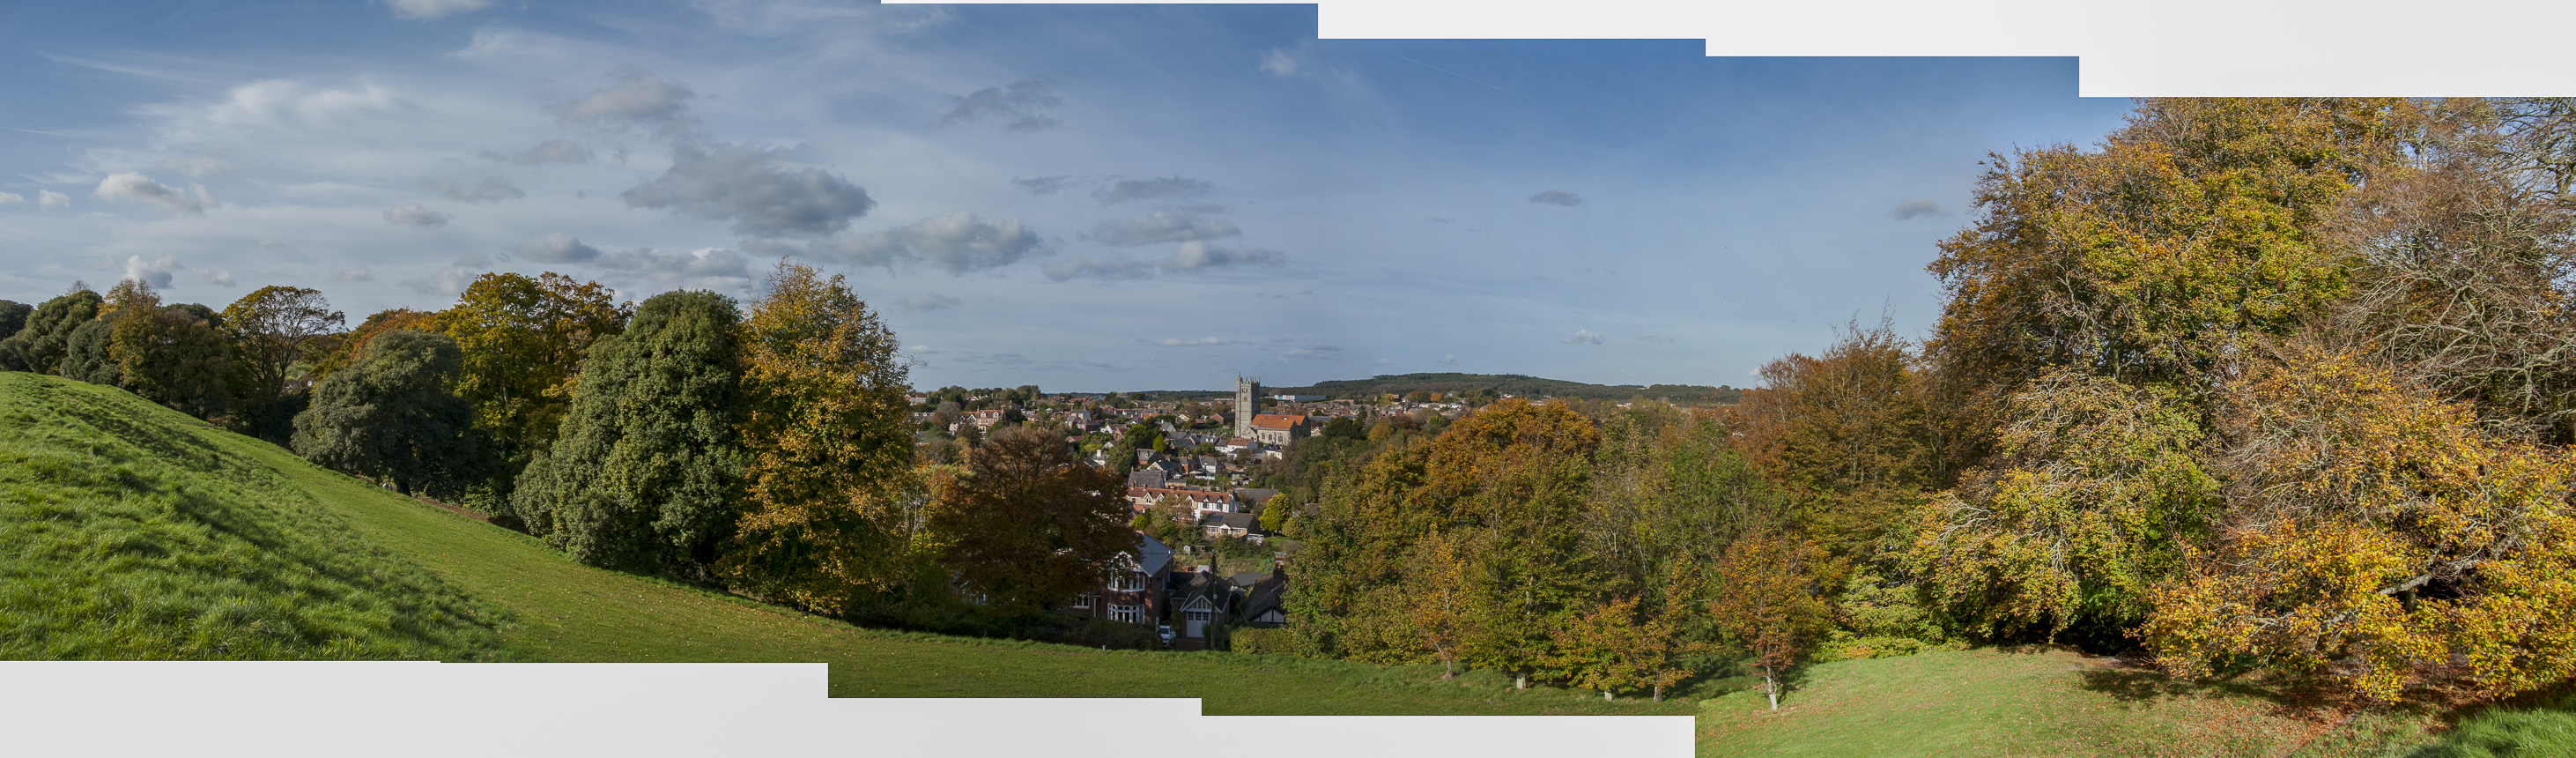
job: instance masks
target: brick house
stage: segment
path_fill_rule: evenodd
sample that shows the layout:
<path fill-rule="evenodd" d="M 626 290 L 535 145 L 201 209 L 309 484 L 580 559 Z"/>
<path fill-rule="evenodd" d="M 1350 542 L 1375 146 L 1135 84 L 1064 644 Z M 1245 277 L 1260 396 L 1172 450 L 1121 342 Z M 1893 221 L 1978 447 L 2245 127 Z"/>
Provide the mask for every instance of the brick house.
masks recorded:
<path fill-rule="evenodd" d="M 1136 624 L 1150 629 L 1160 624 L 1167 608 L 1172 560 L 1171 549 L 1144 532 L 1133 532 L 1139 544 L 1135 550 L 1120 554 L 1116 560 L 1117 570 L 1106 584 L 1098 590 L 1077 596 L 1062 612 L 1074 615 Z"/>

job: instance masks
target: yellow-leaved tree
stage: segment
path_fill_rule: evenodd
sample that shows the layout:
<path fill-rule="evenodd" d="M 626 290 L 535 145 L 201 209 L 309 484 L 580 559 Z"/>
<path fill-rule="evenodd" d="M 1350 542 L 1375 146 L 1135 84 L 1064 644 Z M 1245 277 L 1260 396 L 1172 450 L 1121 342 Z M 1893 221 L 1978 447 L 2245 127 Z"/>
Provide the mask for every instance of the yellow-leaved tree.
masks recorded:
<path fill-rule="evenodd" d="M 837 274 L 824 280 L 815 269 L 781 260 L 743 322 L 741 344 L 747 410 L 741 426 L 742 445 L 752 453 L 746 471 L 745 513 L 736 525 L 737 537 L 717 563 L 717 573 L 739 589 L 827 613 L 844 611 L 854 591 L 899 580 L 928 485 L 912 472 L 912 437 L 905 422 L 908 364 L 899 357 L 896 337 Z"/>
<path fill-rule="evenodd" d="M 2576 529 L 2567 504 L 2576 477 L 2576 455 L 2490 432 L 2462 403 L 2454 403 L 2386 368 L 2297 339 L 2254 361 L 2229 389 L 2221 430 L 2230 443 L 2221 463 L 2230 508 L 2208 547 L 2189 551 L 2189 568 L 2155 593 L 2154 609 L 2141 632 L 2161 661 L 2184 675 L 2209 676 L 2246 661 L 2333 681 L 2371 699 L 2397 700 L 2410 682 L 2440 683 L 2487 697 L 2526 691 L 2576 674 Z"/>

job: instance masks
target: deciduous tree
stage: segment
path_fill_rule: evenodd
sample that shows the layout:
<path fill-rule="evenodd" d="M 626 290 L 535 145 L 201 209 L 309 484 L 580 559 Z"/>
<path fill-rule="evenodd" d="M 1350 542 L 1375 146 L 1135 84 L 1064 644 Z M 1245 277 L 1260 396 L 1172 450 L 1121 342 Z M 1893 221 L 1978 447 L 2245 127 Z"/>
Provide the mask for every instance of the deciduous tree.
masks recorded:
<path fill-rule="evenodd" d="M 1748 659 L 1746 664 L 1762 674 L 1771 709 L 1776 710 L 1789 672 L 1835 622 L 1833 592 L 1841 583 L 1841 569 L 1821 547 L 1806 539 L 1765 528 L 1745 535 L 1730 546 L 1716 567 L 1710 610 L 1713 622 Z"/>
<path fill-rule="evenodd" d="M 437 334 L 398 329 L 379 336 L 356 363 L 318 384 L 312 405 L 296 418 L 293 448 L 299 455 L 331 468 L 386 482 L 402 493 L 425 492 L 435 496 L 453 496 L 476 472 L 481 456 L 472 431 L 472 407 L 452 392 L 449 384 L 461 370 L 461 356 L 451 338 Z"/>
<path fill-rule="evenodd" d="M 1061 437 L 1031 426 L 1001 428 L 969 455 L 965 475 L 941 480 L 927 524 L 940 543 L 938 562 L 956 573 L 962 591 L 988 608 L 1005 613 L 1032 613 L 1046 610 L 1070 596 L 1103 585 L 1115 557 L 1134 546 L 1122 484 L 1111 474 L 1078 462 Z"/>

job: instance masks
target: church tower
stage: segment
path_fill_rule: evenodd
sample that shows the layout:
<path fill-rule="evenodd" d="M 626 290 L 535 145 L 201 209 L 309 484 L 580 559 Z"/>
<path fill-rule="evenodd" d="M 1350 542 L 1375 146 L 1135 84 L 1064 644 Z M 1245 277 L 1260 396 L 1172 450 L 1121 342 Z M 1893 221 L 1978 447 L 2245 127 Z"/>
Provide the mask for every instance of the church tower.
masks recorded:
<path fill-rule="evenodd" d="M 1234 437 L 1248 439 L 1254 437 L 1252 422 L 1259 409 L 1259 400 L 1260 386 L 1258 379 L 1248 379 L 1238 376 L 1235 394 L 1234 412 L 1235 418 Z"/>

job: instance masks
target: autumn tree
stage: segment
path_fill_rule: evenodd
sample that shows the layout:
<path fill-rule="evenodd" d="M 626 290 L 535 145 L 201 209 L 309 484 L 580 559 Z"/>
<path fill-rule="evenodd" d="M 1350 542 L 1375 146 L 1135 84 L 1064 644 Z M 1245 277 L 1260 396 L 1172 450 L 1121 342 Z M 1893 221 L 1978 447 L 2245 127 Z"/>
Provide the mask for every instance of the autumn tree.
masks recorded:
<path fill-rule="evenodd" d="M 1436 533 L 1418 545 L 1411 563 L 1413 577 L 1405 585 L 1403 620 L 1444 667 L 1443 679 L 1454 679 L 1465 645 L 1491 602 L 1484 596 L 1472 555 L 1462 555 L 1457 544 Z"/>
<path fill-rule="evenodd" d="M 1600 691 L 1608 701 L 1620 690 L 1650 689 L 1654 701 L 1661 702 L 1664 689 L 1678 683 L 1690 673 L 1680 659 L 1702 652 L 1706 645 L 1684 635 L 1678 619 L 1679 606 L 1658 607 L 1637 596 L 1623 596 L 1589 606 L 1549 632 L 1553 645 L 1544 662 L 1574 686 Z"/>
<path fill-rule="evenodd" d="M 64 295 L 52 298 L 39 305 L 28 317 L 24 328 L 0 341 L 0 369 L 49 374 L 57 373 L 71 332 L 94 319 L 103 301 L 99 294 L 85 288 L 79 288 Z"/>
<path fill-rule="evenodd" d="M 317 381 L 334 373 L 363 356 L 368 345 L 376 336 L 390 331 L 407 329 L 416 331 L 444 333 L 443 312 L 426 312 L 397 307 L 370 315 L 350 331 L 330 336 L 327 348 L 313 359 L 311 374 Z"/>
<path fill-rule="evenodd" d="M 746 449 L 744 511 L 715 569 L 728 583 L 760 595 L 832 613 L 844 607 L 855 588 L 884 587 L 902 572 L 901 562 L 916 527 L 902 516 L 925 484 L 912 475 L 913 442 L 905 404 L 908 370 L 895 336 L 838 275 L 824 280 L 815 269 L 781 260 L 741 326 L 744 410 L 739 432 Z"/>
<path fill-rule="evenodd" d="M 940 481 L 927 529 L 938 537 L 937 563 L 953 571 L 963 592 L 988 609 L 1004 613 L 1036 613 L 1056 606 L 1068 597 L 1101 586 L 1110 573 L 1112 560 L 1135 545 L 1121 483 L 1109 472 L 1080 463 L 1058 435 L 1025 425 L 1002 428 L 969 455 L 965 474 Z"/>
<path fill-rule="evenodd" d="M 2031 381 L 2010 406 L 2014 413 L 1988 466 L 1964 474 L 1959 486 L 1916 511 L 1912 545 L 1902 563 L 1927 599 L 1955 626 L 1991 639 L 2034 636 L 2052 639 L 2071 628 L 2112 644 L 2146 615 L 2151 588 L 2180 570 L 2183 550 L 2207 534 L 2218 504 L 2218 482 L 2197 457 L 2206 438 L 2199 415 L 2177 390 L 2153 386 L 2139 387 L 2075 370 L 2065 370 Z"/>
<path fill-rule="evenodd" d="M 240 404 L 238 400 L 250 378 L 237 350 L 220 328 L 221 316 L 199 304 L 153 307 L 139 303 L 135 308 L 120 308 L 113 318 L 112 351 L 124 386 L 139 396 L 200 418 L 230 420 Z"/>
<path fill-rule="evenodd" d="M 549 451 L 541 451 L 520 475 L 506 514 L 521 520 L 529 531 L 586 564 L 626 569 L 658 570 L 701 579 L 740 516 L 744 465 L 749 456 L 738 437 L 744 410 L 740 388 L 739 312 L 731 298 L 707 291 L 672 291 L 645 300 L 624 332 L 595 344 L 561 433 Z"/>
<path fill-rule="evenodd" d="M 531 453 L 552 444 L 562 414 L 568 409 L 581 363 L 593 344 L 621 332 L 634 307 L 616 303 L 612 289 L 550 272 L 534 278 L 514 273 L 488 273 L 479 277 L 462 292 L 459 302 L 441 316 L 439 325 L 455 340 L 463 356 L 463 371 L 457 380 L 457 393 L 475 406 L 478 423 L 492 439 L 507 469 L 501 474 L 513 474 Z"/>
<path fill-rule="evenodd" d="M 2419 674 L 2488 696 L 2530 691 L 2576 672 L 2576 582 L 2576 520 L 2568 501 L 2576 491 L 2576 455 L 2482 429 L 2472 410 L 2357 356 L 2298 339 L 2259 354 L 2229 389 L 2222 431 L 2231 442 L 2221 464 L 2231 507 L 2212 542 L 2189 553 L 2190 568 L 2157 590 L 2154 612 L 2140 631 L 2161 660 L 2186 676 L 2206 676 L 2248 658 L 2287 672 L 2320 676 L 2373 699 L 2395 700 Z"/>
<path fill-rule="evenodd" d="M 1811 540 L 1765 528 L 1749 533 L 1732 544 L 1716 565 L 1709 611 L 1714 622 L 1747 658 L 1747 665 L 1762 674 L 1771 709 L 1777 711 L 1788 673 L 1835 623 L 1833 593 L 1841 584 L 1842 567 Z"/>
<path fill-rule="evenodd" d="M 294 452 L 326 467 L 390 483 L 398 492 L 450 497 L 460 491 L 463 483 L 481 473 L 475 469 L 482 459 L 472 427 L 472 408 L 448 387 L 462 368 L 462 359 L 452 339 L 444 335 L 397 329 L 377 337 L 358 362 L 318 384 L 312 405 L 295 419 Z"/>
<path fill-rule="evenodd" d="M 1497 610 L 1480 623 L 1466 648 L 1468 665 L 1529 673 L 1549 644 L 1546 629 L 1567 609 L 1589 597 L 1599 580 L 1592 558 L 1584 549 L 1581 512 L 1589 495 L 1593 454 L 1602 437 L 1591 422 L 1564 405 L 1538 405 L 1516 400 L 1491 405 L 1427 441 L 1411 437 L 1368 460 L 1352 478 L 1330 480 L 1320 513 L 1299 520 L 1306 549 L 1289 569 L 1298 589 L 1300 626 L 1309 626 L 1339 654 L 1366 660 L 1407 660 L 1423 650 L 1406 625 L 1388 621 L 1403 614 L 1407 562 L 1412 547 L 1436 532 L 1481 555 L 1478 580 L 1497 601 Z"/>
<path fill-rule="evenodd" d="M 1855 324 L 1820 358 L 1794 354 L 1762 366 L 1765 388 L 1747 393 L 1737 415 L 1738 449 L 1788 501 L 1794 519 L 1840 552 L 1874 555 L 1890 524 L 1922 499 L 1932 480 L 1924 398 L 1919 389 L 1910 346 L 1885 322 L 1866 330 Z"/>

